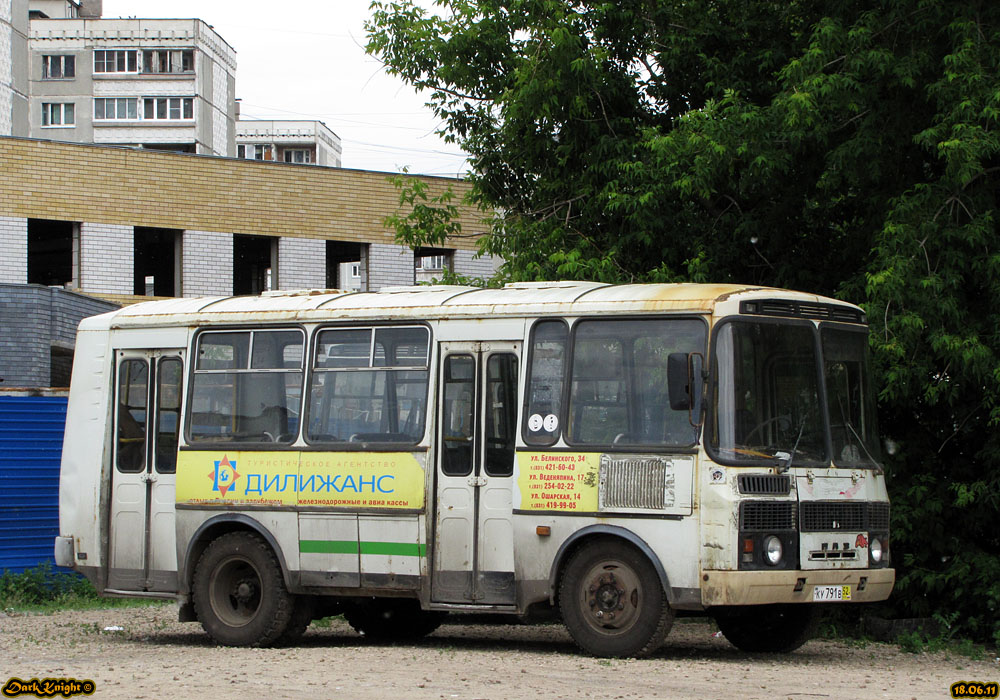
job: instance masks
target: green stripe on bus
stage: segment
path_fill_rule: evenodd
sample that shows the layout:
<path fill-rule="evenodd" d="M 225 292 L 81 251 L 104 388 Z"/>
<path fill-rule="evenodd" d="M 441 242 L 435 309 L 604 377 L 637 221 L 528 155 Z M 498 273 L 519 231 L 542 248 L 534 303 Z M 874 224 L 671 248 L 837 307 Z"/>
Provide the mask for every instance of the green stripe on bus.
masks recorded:
<path fill-rule="evenodd" d="M 409 556 L 420 557 L 426 556 L 426 545 L 417 543 L 377 542 L 372 541 L 368 542 L 324 540 L 300 540 L 300 553 L 339 554 L 357 554 L 360 546 L 360 554 L 379 555 Z"/>

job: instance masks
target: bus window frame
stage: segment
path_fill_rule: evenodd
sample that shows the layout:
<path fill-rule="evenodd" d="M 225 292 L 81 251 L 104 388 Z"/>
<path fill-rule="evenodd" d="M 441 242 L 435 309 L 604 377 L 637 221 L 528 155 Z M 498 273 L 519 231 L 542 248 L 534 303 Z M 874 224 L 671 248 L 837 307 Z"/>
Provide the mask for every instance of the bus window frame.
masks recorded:
<path fill-rule="evenodd" d="M 315 326 L 310 334 L 303 395 L 303 412 L 299 437 L 304 445 L 299 447 L 300 451 L 345 452 L 363 451 L 376 452 L 423 452 L 429 450 L 428 433 L 432 421 L 431 415 L 435 407 L 430 406 L 433 377 L 432 369 L 436 356 L 433 328 L 429 322 L 416 320 L 400 321 L 373 321 L 330 323 Z M 427 361 L 426 365 L 427 379 L 424 395 L 424 413 L 422 434 L 419 440 L 412 442 L 375 441 L 371 442 L 327 441 L 310 440 L 306 428 L 311 406 L 315 354 L 317 350 L 319 334 L 326 330 L 370 330 L 373 348 L 375 341 L 375 331 L 381 328 L 421 328 L 427 331 Z M 369 355 L 369 366 L 357 369 L 392 371 L 421 371 L 415 367 L 401 367 L 390 369 L 374 364 L 375 357 L 374 350 Z M 331 368 L 332 372 L 345 368 Z"/>
<path fill-rule="evenodd" d="M 705 451 L 711 461 L 722 466 L 741 467 L 765 467 L 769 465 L 731 459 L 722 456 L 705 436 L 710 430 L 717 413 L 716 400 L 719 378 L 717 351 L 718 343 L 718 335 L 727 325 L 735 323 L 755 323 L 782 326 L 797 326 L 810 328 L 812 332 L 815 363 L 814 370 L 817 383 L 817 401 L 823 412 L 824 449 L 829 459 L 824 468 L 832 465 L 832 440 L 827 412 L 827 395 L 823 364 L 822 343 L 820 331 L 821 323 L 809 318 L 793 317 L 781 317 L 747 314 L 734 314 L 720 318 L 712 329 L 707 365 L 709 373 L 708 392 L 705 402 L 705 420 L 702 432 Z M 841 327 L 853 325 L 840 323 Z"/>
<path fill-rule="evenodd" d="M 699 428 L 694 431 L 694 439 L 692 443 L 675 445 L 663 444 L 619 444 L 583 443 L 571 441 L 565 428 L 569 415 L 570 401 L 572 397 L 572 372 L 575 360 L 577 327 L 581 322 L 601 321 L 608 322 L 693 320 L 700 321 L 704 328 L 702 353 L 707 355 L 710 345 L 711 327 L 706 314 L 682 313 L 680 314 L 630 315 L 612 317 L 602 316 L 583 316 L 574 318 L 569 329 L 568 357 L 565 369 L 565 380 L 563 404 L 563 414 L 560 418 L 560 436 L 567 446 L 581 452 L 663 454 L 696 454 L 703 437 L 703 429 Z"/>
<path fill-rule="evenodd" d="M 305 385 L 308 380 L 308 365 L 306 359 L 311 347 L 309 328 L 302 324 L 288 323 L 278 323 L 273 325 L 267 324 L 242 325 L 225 324 L 201 327 L 195 330 L 188 346 L 187 386 L 183 389 L 187 405 L 182 405 L 182 417 L 184 428 L 181 434 L 183 439 L 178 449 L 194 451 L 285 451 L 295 449 L 295 444 L 301 439 L 305 389 Z M 303 354 L 300 367 L 303 384 L 300 391 L 299 402 L 299 424 L 294 438 L 291 442 L 191 440 L 191 424 L 193 417 L 193 396 L 198 357 L 197 352 L 201 336 L 208 334 L 246 332 L 251 333 L 255 331 L 273 332 L 278 331 L 299 331 L 303 338 Z M 252 372 L 253 347 L 252 340 L 248 349 L 247 368 L 241 371 L 248 373 Z M 255 370 L 261 374 L 270 373 L 290 373 L 285 369 Z M 200 370 L 204 373 L 223 373 L 234 370 Z"/>
<path fill-rule="evenodd" d="M 572 340 L 572 328 L 573 320 L 562 317 L 551 317 L 547 316 L 535 319 L 528 329 L 524 359 L 523 397 L 522 398 L 519 436 L 527 450 L 543 450 L 553 448 L 562 440 L 563 432 L 563 411 L 568 395 L 566 380 L 568 370 Z M 531 394 L 532 372 L 534 356 L 535 334 L 538 325 L 545 322 L 561 322 L 566 327 L 566 344 L 564 350 L 564 355 L 562 373 L 562 385 L 560 393 L 560 404 L 558 417 L 560 422 L 550 442 L 529 442 L 530 431 L 528 427 L 529 405 Z"/>

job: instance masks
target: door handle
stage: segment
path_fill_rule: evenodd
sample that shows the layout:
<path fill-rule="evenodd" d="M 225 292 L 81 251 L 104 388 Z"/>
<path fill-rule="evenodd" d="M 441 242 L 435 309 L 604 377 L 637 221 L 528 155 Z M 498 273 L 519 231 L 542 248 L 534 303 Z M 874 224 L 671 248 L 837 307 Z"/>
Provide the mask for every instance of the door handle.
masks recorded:
<path fill-rule="evenodd" d="M 487 479 L 482 476 L 470 476 L 468 479 L 468 485 L 471 487 L 484 487 L 487 483 Z"/>

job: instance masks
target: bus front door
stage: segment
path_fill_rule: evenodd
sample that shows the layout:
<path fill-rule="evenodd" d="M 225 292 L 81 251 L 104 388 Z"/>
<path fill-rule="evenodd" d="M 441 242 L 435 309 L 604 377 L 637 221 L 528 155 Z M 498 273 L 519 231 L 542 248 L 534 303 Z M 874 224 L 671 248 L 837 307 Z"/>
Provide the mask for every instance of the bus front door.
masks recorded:
<path fill-rule="evenodd" d="M 512 486 L 517 418 L 517 385 L 520 344 L 511 342 L 442 342 L 440 349 L 440 372 L 437 435 L 437 463 L 431 594 L 433 602 L 482 605 L 513 605 L 515 601 L 512 511 Z"/>
<path fill-rule="evenodd" d="M 177 578 L 175 520 L 175 477 L 181 402 L 183 394 L 183 369 L 182 350 L 164 351 L 116 351 L 115 422 L 114 429 L 107 589 L 118 591 L 176 591 Z"/>

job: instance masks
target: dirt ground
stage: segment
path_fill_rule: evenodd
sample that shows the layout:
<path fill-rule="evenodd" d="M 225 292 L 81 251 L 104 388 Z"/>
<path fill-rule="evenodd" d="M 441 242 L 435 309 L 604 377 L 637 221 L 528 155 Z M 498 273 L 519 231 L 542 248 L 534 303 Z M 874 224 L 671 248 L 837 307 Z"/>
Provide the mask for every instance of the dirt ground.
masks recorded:
<path fill-rule="evenodd" d="M 608 660 L 589 658 L 578 651 L 561 625 L 517 626 L 445 625 L 420 643 L 390 644 L 369 643 L 340 620 L 312 625 L 298 647 L 278 649 L 243 649 L 215 647 L 197 623 L 178 623 L 176 605 L 65 612 L 49 615 L 0 615 L 0 684 L 12 677 L 92 679 L 96 685 L 95 698 L 187 698 L 255 700 L 259 698 L 439 699 L 552 698 L 749 698 L 798 700 L 802 698 L 948 698 L 950 685 L 958 680 L 1000 681 L 1000 665 L 993 659 L 974 661 L 952 654 L 909 654 L 889 645 L 815 640 L 790 655 L 746 654 L 734 648 L 705 620 L 678 620 L 663 649 L 650 660 Z"/>

